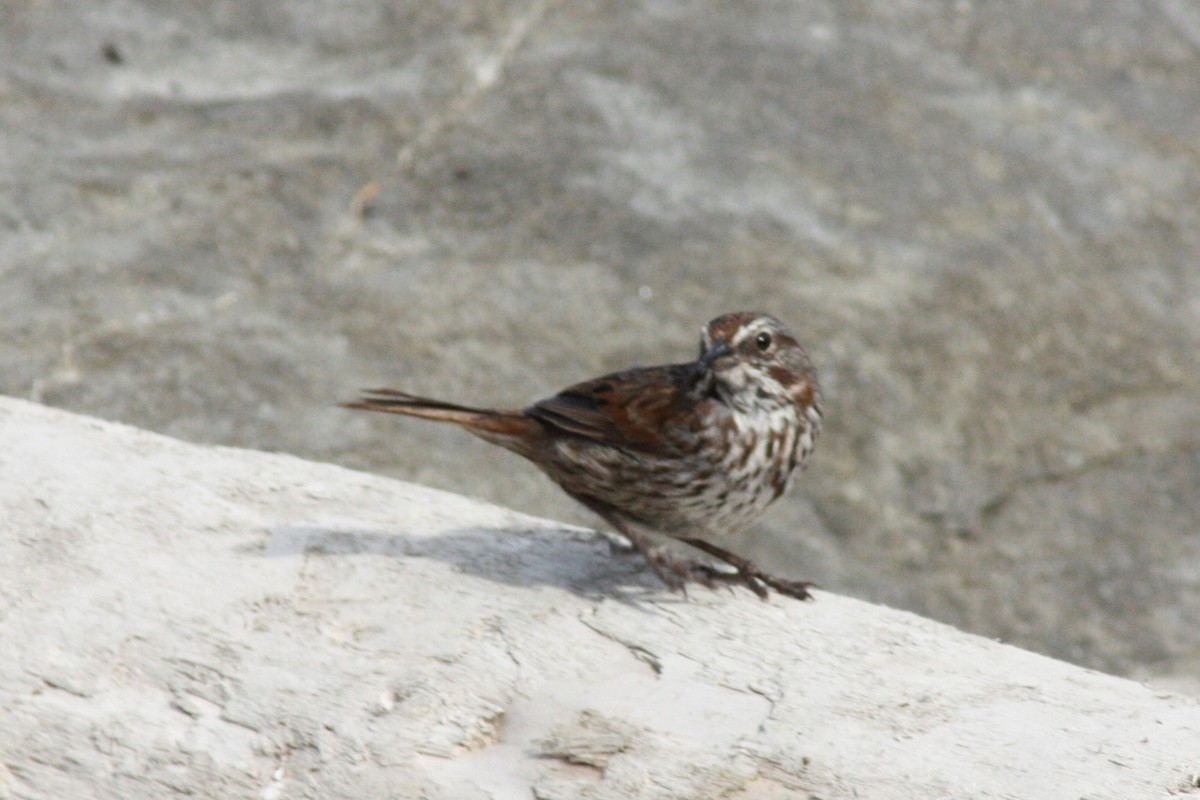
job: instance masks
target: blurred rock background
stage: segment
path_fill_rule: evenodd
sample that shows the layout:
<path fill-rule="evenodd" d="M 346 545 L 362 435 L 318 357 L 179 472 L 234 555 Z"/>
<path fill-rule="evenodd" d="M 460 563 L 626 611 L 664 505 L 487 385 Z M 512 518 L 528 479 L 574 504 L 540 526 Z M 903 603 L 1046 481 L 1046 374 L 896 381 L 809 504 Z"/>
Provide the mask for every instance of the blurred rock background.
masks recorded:
<path fill-rule="evenodd" d="M 100 0 L 3 4 L 0 19 L 0 391 L 198 441 L 289 452 L 429 484 L 571 523 L 594 523 L 530 466 L 453 429 L 335 409 L 362 386 L 388 385 L 471 402 L 517 406 L 604 370 L 693 357 L 700 324 L 720 312 L 749 307 L 773 312 L 794 326 L 822 372 L 828 424 L 808 474 L 743 546 L 781 571 L 1102 670 L 1200 688 L 1200 87 L 1200 6 L 1180 0 L 1009 2 L 775 1 L 731 5 L 679 2 L 388 2 L 384 0 Z"/>

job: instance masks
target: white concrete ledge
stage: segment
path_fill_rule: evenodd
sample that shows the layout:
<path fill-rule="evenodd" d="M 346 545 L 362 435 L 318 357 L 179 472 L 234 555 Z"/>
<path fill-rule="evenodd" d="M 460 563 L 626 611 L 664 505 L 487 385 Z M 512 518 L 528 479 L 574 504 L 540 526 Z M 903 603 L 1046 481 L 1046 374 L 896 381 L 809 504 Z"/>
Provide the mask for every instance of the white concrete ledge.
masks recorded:
<path fill-rule="evenodd" d="M 819 591 L 814 604 L 695 589 L 687 601 L 661 590 L 635 559 L 612 555 L 596 536 L 447 494 L 285 456 L 191 445 L 135 429 L 0 397 L 0 798 L 164 797 L 351 798 L 773 798 L 1156 798 L 1193 792 L 1200 765 L 1200 706 L 1195 702 L 965 634 L 921 618 Z"/>

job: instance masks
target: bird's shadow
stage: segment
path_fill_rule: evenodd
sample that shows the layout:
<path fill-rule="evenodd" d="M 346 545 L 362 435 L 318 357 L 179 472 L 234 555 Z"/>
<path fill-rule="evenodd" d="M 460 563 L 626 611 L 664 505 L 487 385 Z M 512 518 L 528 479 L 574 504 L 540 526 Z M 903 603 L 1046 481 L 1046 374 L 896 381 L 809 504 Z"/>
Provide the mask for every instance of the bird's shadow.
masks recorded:
<path fill-rule="evenodd" d="M 439 561 L 462 573 L 513 586 L 545 585 L 560 588 L 589 599 L 609 598 L 634 603 L 652 600 L 656 604 L 683 597 L 667 591 L 638 553 L 615 551 L 610 540 L 600 533 L 566 529 L 492 528 L 463 528 L 434 533 L 416 533 L 345 529 L 314 526 L 285 526 L 267 529 L 267 542 L 252 549 L 267 558 L 371 555 L 401 559 L 430 559 Z"/>

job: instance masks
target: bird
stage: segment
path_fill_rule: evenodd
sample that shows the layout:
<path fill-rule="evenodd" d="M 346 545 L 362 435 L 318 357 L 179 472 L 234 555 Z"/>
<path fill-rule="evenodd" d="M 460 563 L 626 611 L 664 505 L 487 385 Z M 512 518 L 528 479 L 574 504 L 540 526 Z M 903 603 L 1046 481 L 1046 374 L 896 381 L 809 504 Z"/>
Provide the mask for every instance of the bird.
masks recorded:
<path fill-rule="evenodd" d="M 643 556 L 653 571 L 670 589 L 686 591 L 686 583 L 744 585 L 765 601 L 770 589 L 795 599 L 810 600 L 813 583 L 779 578 L 725 547 L 724 539 L 750 525 L 787 490 L 810 457 L 822 425 L 822 396 L 813 363 L 790 330 L 774 316 L 759 312 L 733 312 L 716 317 L 702 327 L 698 358 L 689 362 L 623 370 L 578 383 L 520 410 L 473 407 L 389 389 L 366 390 L 342 407 L 417 417 L 452 424 L 529 460 L 565 492 L 607 522 Z M 672 555 L 655 543 L 655 533 L 677 540 L 710 556 L 710 561 Z"/>

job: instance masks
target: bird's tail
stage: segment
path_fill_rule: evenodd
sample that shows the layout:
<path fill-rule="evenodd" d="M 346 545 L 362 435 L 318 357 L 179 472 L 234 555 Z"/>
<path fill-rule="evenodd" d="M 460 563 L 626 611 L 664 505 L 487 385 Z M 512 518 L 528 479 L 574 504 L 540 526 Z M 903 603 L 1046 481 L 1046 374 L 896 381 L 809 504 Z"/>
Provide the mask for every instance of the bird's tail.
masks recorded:
<path fill-rule="evenodd" d="M 359 400 L 339 404 L 344 408 L 376 411 L 423 418 L 457 425 L 489 441 L 515 449 L 511 445 L 536 424 L 521 411 L 475 408 L 419 396 L 391 389 L 371 389 L 363 392 Z"/>

